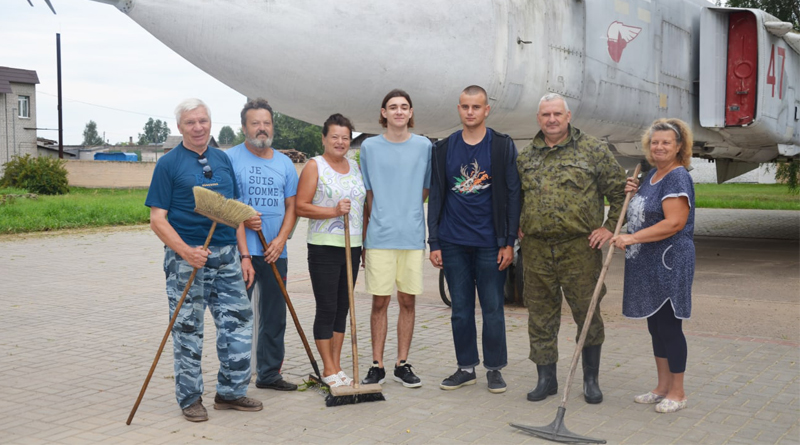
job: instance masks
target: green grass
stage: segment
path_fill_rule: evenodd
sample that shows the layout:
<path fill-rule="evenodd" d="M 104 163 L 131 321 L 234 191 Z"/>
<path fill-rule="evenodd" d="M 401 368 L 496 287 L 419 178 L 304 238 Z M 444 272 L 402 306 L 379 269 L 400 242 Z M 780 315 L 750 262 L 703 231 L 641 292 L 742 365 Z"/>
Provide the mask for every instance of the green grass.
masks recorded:
<path fill-rule="evenodd" d="M 149 223 L 149 209 L 143 205 L 148 190 L 142 189 L 88 189 L 71 187 L 69 195 L 47 196 L 41 195 L 34 199 L 17 198 L 0 205 L 0 234 L 18 233 L 76 228 L 140 224 Z M 0 189 L 0 194 L 19 194 L 27 191 L 16 189 Z"/>
<path fill-rule="evenodd" d="M 19 188 L 9 187 L 0 187 L 0 195 L 20 195 L 29 193 L 28 190 Z"/>
<path fill-rule="evenodd" d="M 787 185 L 777 184 L 695 184 L 695 197 L 696 207 L 701 208 L 759 209 L 766 210 L 800 210 L 800 196 L 788 193 Z"/>
<path fill-rule="evenodd" d="M 59 196 L 40 196 L 36 199 L 16 198 L 5 200 L 0 199 L 0 234 L 21 233 L 64 229 L 141 224 L 149 223 L 149 209 L 143 205 L 148 190 L 140 189 L 98 189 L 70 188 L 70 194 Z M 785 185 L 745 184 L 696 184 L 696 207 L 703 208 L 760 209 L 775 210 L 800 210 L 800 197 L 788 193 Z M 0 188 L 0 195 L 24 195 L 27 190 L 4 188 Z"/>

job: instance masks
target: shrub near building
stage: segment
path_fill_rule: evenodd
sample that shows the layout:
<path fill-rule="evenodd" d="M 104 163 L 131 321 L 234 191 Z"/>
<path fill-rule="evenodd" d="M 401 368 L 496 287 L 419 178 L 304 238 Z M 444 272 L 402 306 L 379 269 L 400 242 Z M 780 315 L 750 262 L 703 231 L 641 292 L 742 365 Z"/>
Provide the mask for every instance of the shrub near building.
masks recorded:
<path fill-rule="evenodd" d="M 32 157 L 28 153 L 24 156 L 14 156 L 9 162 L 4 165 L 4 174 L 0 181 L 0 186 L 22 188 L 32 193 L 47 195 L 57 195 L 69 193 L 67 174 L 63 160 L 47 157 Z"/>

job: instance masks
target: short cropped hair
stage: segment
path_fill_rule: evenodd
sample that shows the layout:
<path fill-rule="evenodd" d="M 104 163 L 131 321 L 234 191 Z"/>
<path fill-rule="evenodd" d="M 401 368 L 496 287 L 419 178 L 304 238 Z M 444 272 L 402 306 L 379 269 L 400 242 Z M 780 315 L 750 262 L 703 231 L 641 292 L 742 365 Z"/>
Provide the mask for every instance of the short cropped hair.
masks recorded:
<path fill-rule="evenodd" d="M 676 158 L 681 165 L 686 168 L 690 167 L 691 162 L 693 142 L 693 135 L 689 126 L 682 120 L 673 118 L 669 119 L 665 118 L 661 118 L 654 121 L 650 127 L 644 133 L 641 141 L 643 151 L 648 162 L 652 165 L 655 165 L 650 150 L 650 144 L 653 133 L 657 131 L 671 131 L 675 133 L 676 137 L 676 142 L 679 146 Z"/>
<path fill-rule="evenodd" d="M 488 103 L 488 95 L 486 91 L 483 87 L 476 85 L 471 85 L 463 89 L 461 94 L 466 94 L 472 96 L 476 95 L 483 94 L 486 100 L 487 105 Z"/>
<path fill-rule="evenodd" d="M 396 97 L 402 97 L 406 99 L 409 105 L 409 107 L 413 109 L 413 105 L 409 94 L 405 91 L 401 89 L 392 89 L 384 98 L 381 105 L 381 109 L 385 109 L 389 100 Z M 387 119 L 383 117 L 382 113 L 379 113 L 379 124 L 386 129 L 387 125 Z M 414 119 L 413 114 L 408 123 L 409 128 L 414 128 Z"/>
<path fill-rule="evenodd" d="M 196 98 L 190 98 L 184 100 L 176 106 L 174 112 L 176 119 L 177 124 L 180 124 L 181 115 L 186 112 L 193 110 L 202 106 L 205 110 L 210 120 L 211 119 L 211 115 L 209 107 L 201 100 Z"/>
<path fill-rule="evenodd" d="M 262 109 L 267 110 L 270 114 L 270 118 L 274 120 L 274 115 L 273 110 L 266 99 L 261 98 L 257 98 L 248 101 L 244 106 L 241 112 L 241 123 L 243 127 L 246 125 L 246 115 L 247 111 L 255 109 Z"/>
<path fill-rule="evenodd" d="M 352 140 L 352 133 L 355 129 L 353 125 L 350 120 L 346 117 L 339 113 L 337 113 L 330 116 L 324 123 L 322 129 L 322 135 L 327 136 L 330 127 L 335 125 L 336 126 L 340 126 L 348 128 L 350 131 L 350 136 Z"/>
<path fill-rule="evenodd" d="M 549 102 L 554 100 L 559 99 L 563 102 L 566 112 L 570 112 L 568 104 L 564 97 L 557 93 L 548 93 L 541 98 L 539 102 L 539 107 L 540 109 L 543 102 Z"/>

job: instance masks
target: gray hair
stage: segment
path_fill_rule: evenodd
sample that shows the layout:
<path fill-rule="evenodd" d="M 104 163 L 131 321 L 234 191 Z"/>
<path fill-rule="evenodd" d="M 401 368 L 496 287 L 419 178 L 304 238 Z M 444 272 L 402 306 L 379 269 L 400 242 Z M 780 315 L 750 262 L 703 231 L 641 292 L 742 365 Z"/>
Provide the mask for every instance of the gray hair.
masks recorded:
<path fill-rule="evenodd" d="M 657 122 L 651 126 L 649 133 L 650 138 L 652 138 L 653 133 L 657 131 L 670 131 L 670 130 L 674 132 L 676 136 L 676 142 L 680 144 L 682 140 L 681 134 L 679 130 L 675 126 L 668 122 Z"/>
<path fill-rule="evenodd" d="M 562 100 L 566 112 L 570 112 L 570 110 L 567 102 L 564 97 L 557 93 L 548 93 L 541 98 L 539 102 L 539 108 L 541 107 L 542 103 L 547 102 L 549 102 L 558 99 Z"/>
<path fill-rule="evenodd" d="M 211 115 L 209 107 L 201 100 L 194 98 L 190 98 L 184 100 L 176 106 L 174 112 L 176 119 L 177 124 L 180 124 L 181 115 L 186 112 L 193 110 L 202 106 L 205 110 L 210 120 Z"/>

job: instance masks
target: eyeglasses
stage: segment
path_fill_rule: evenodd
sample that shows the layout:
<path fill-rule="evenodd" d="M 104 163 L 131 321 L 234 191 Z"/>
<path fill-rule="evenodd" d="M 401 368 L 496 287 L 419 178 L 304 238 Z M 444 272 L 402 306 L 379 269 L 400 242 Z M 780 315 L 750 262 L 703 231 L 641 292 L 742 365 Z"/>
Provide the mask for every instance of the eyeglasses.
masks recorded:
<path fill-rule="evenodd" d="M 208 164 L 208 161 L 204 155 L 199 155 L 198 160 L 199 163 L 203 166 L 202 168 L 204 176 L 208 179 L 212 179 L 213 173 L 211 168 Z"/>

